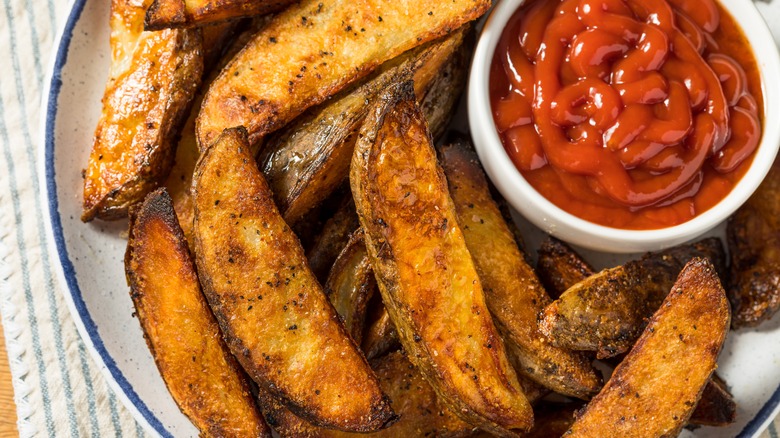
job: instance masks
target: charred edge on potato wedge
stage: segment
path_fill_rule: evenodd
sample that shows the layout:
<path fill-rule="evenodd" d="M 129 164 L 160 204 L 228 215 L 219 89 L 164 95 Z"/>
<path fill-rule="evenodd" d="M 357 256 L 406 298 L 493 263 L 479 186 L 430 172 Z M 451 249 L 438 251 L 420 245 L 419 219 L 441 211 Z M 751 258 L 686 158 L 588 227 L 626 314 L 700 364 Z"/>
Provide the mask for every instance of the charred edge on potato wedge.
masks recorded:
<path fill-rule="evenodd" d="M 449 95 L 440 89 L 462 84 L 465 73 L 466 45 L 462 43 L 467 29 L 463 28 L 448 36 L 406 53 L 383 64 L 380 73 L 356 88 L 345 90 L 333 99 L 303 115 L 269 138 L 258 158 L 258 162 L 271 187 L 278 205 L 288 223 L 298 223 L 306 212 L 321 202 L 347 178 L 357 132 L 366 115 L 371 102 L 382 92 L 394 83 L 399 83 L 414 77 L 417 99 L 429 98 L 430 117 L 438 124 L 436 129 L 443 130 L 460 90 L 448 89 Z"/>
<path fill-rule="evenodd" d="M 294 412 L 316 425 L 360 432 L 379 430 L 395 418 L 387 398 L 380 389 L 375 376 L 342 325 L 309 268 L 299 242 L 276 209 L 269 188 L 256 167 L 243 127 L 226 130 L 213 146 L 204 153 L 197 165 L 192 190 L 195 208 L 194 230 L 196 259 L 204 291 L 232 353 L 254 381 Z"/>
<path fill-rule="evenodd" d="M 505 348 L 486 306 L 481 284 L 457 221 L 455 208 L 448 192 L 446 179 L 438 165 L 426 123 L 416 100 L 412 83 L 407 82 L 387 90 L 373 106 L 361 130 L 353 158 L 350 179 L 355 202 L 381 295 L 410 359 L 432 385 L 441 399 L 464 420 L 495 433 L 507 435 L 511 429 L 529 430 L 533 422 L 533 414 L 506 356 Z"/>
<path fill-rule="evenodd" d="M 102 112 L 96 128 L 87 166 L 83 173 L 83 210 L 81 219 L 86 222 L 96 218 L 111 220 L 126 216 L 131 206 L 142 201 L 145 196 L 165 180 L 173 163 L 177 135 L 202 76 L 203 68 L 202 39 L 198 30 L 167 30 L 160 32 L 142 32 L 143 5 L 136 5 L 124 0 L 113 0 L 111 6 L 111 69 L 102 101 Z"/>
<path fill-rule="evenodd" d="M 203 145 L 211 144 L 223 129 L 235 126 L 246 126 L 251 143 L 286 124 L 306 109 L 320 103 L 385 62 L 412 48 L 447 34 L 485 13 L 490 5 L 490 0 L 455 0 L 447 2 L 437 0 L 395 1 L 381 1 L 371 4 L 346 0 L 303 0 L 280 14 L 237 55 L 210 88 L 197 122 L 198 141 Z"/>
<path fill-rule="evenodd" d="M 540 280 L 553 300 L 559 298 L 561 294 L 574 285 L 596 273 L 595 269 L 567 244 L 555 238 L 550 236 L 543 243 L 538 251 L 537 272 Z"/>
<path fill-rule="evenodd" d="M 452 438 L 470 436 L 473 431 L 473 427 L 459 419 L 438 402 L 435 392 L 403 354 L 395 351 L 371 363 L 376 372 L 383 389 L 392 400 L 393 409 L 399 414 L 399 421 L 386 429 L 368 434 L 357 434 L 319 428 L 296 416 L 266 394 L 260 393 L 258 397 L 263 413 L 273 428 L 283 437 L 308 438 L 326 438 L 367 436 L 376 437 L 401 437 L 432 436 Z"/>
<path fill-rule="evenodd" d="M 352 234 L 333 265 L 325 285 L 325 292 L 355 342 L 360 345 L 363 330 L 367 306 L 369 301 L 377 287 L 364 242 L 363 229 L 357 229 Z"/>
<path fill-rule="evenodd" d="M 205 436 L 271 437 L 270 431 L 258 412 L 245 375 L 223 341 L 218 325 L 203 296 L 187 243 L 176 219 L 171 200 L 165 189 L 158 189 L 148 195 L 136 213 L 131 224 L 125 262 L 126 274 L 137 316 L 156 364 L 173 398 L 182 411 Z"/>
<path fill-rule="evenodd" d="M 754 194 L 729 220 L 727 229 L 728 243 L 731 260 L 731 273 L 728 288 L 729 299 L 733 309 L 732 323 L 734 328 L 754 327 L 772 317 L 780 307 L 780 232 L 780 161 L 777 161 Z"/>
<path fill-rule="evenodd" d="M 189 28 L 239 18 L 264 15 L 282 10 L 295 0 L 154 0 L 145 13 L 144 27 L 145 31 L 157 31 L 169 28 Z"/>
<path fill-rule="evenodd" d="M 517 246 L 514 237 L 490 193 L 486 179 L 475 153 L 465 142 L 457 142 L 439 148 L 439 158 L 449 185 L 449 191 L 455 206 L 458 220 L 484 289 L 486 303 L 507 344 L 507 348 L 515 363 L 517 372 L 534 381 L 561 394 L 587 399 L 599 390 L 602 382 L 589 360 L 583 355 L 555 346 L 538 330 L 537 315 L 551 300 Z"/>
<path fill-rule="evenodd" d="M 686 265 L 666 298 L 631 351 L 617 368 L 603 389 L 587 406 L 564 437 L 620 436 L 628 438 L 644 437 L 677 436 L 696 406 L 705 385 L 716 368 L 716 362 L 728 331 L 730 320 L 729 305 L 713 265 L 705 259 L 695 258 Z"/>
<path fill-rule="evenodd" d="M 724 250 L 718 238 L 707 238 L 693 244 L 682 245 L 666 250 L 647 254 L 640 259 L 629 262 L 624 265 L 604 270 L 573 286 L 563 293 L 560 298 L 545 308 L 540 321 L 541 330 L 559 345 L 575 350 L 597 351 L 597 358 L 611 357 L 629 350 L 644 328 L 647 319 L 658 307 L 668 293 L 677 275 L 685 264 L 694 257 L 709 258 L 720 274 L 724 269 Z"/>

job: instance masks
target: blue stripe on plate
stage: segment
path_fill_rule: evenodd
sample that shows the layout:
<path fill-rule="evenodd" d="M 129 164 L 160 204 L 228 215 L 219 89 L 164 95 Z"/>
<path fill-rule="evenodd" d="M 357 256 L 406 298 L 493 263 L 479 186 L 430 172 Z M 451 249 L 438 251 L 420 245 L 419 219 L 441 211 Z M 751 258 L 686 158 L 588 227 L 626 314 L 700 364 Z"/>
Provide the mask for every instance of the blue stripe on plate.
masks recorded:
<path fill-rule="evenodd" d="M 130 402 L 157 433 L 166 437 L 172 437 L 157 417 L 149 409 L 136 393 L 106 349 L 103 341 L 84 301 L 76 276 L 74 268 L 68 254 L 60 216 L 54 165 L 55 129 L 58 100 L 62 84 L 62 70 L 67 61 L 68 52 L 74 28 L 81 16 L 87 0 L 76 0 L 67 19 L 58 45 L 53 68 L 46 109 L 44 156 L 46 187 L 49 203 L 49 211 L 54 241 L 67 285 L 75 308 L 86 332 L 82 334 L 97 353 L 105 366 L 105 370 L 116 383 Z"/>

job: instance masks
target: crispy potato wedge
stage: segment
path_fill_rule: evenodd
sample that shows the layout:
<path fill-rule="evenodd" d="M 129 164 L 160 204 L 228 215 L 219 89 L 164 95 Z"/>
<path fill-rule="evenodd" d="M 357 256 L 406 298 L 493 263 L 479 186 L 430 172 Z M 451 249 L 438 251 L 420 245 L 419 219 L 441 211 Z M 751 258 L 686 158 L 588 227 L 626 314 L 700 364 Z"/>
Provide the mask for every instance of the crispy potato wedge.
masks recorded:
<path fill-rule="evenodd" d="M 749 199 L 729 220 L 727 229 L 728 243 L 731 260 L 731 272 L 728 292 L 733 311 L 732 323 L 734 328 L 753 327 L 770 318 L 780 309 L 780 160 L 774 165 L 755 193 Z"/>
<path fill-rule="evenodd" d="M 399 414 L 399 420 L 386 429 L 368 434 L 357 434 L 319 428 L 313 426 L 295 415 L 273 399 L 261 393 L 258 398 L 264 414 L 274 429 L 283 437 L 308 438 L 327 438 L 367 436 L 376 437 L 454 437 L 469 436 L 473 427 L 458 418 L 439 402 L 434 391 L 417 370 L 401 352 L 394 352 L 372 362 L 383 389 L 391 397 L 393 409 Z"/>
<path fill-rule="evenodd" d="M 438 165 L 424 117 L 417 103 L 412 82 L 388 89 L 373 106 L 361 130 L 353 158 L 350 177 L 353 195 L 381 295 L 410 359 L 432 385 L 441 399 L 455 412 L 471 424 L 499 434 L 507 434 L 512 429 L 530 430 L 533 421 L 531 406 L 524 396 L 507 358 L 503 342 L 488 312 L 481 284 L 457 221 L 456 211 L 448 192 L 446 179 Z"/>
<path fill-rule="evenodd" d="M 111 69 L 102 101 L 103 109 L 95 131 L 92 148 L 84 174 L 82 221 L 90 221 L 96 217 L 103 219 L 117 219 L 127 215 L 129 207 L 141 201 L 167 177 L 173 163 L 176 136 L 200 81 L 203 69 L 202 39 L 198 30 L 167 30 L 160 32 L 143 32 L 143 16 L 146 5 L 125 0 L 112 0 L 110 21 L 111 33 Z"/>
<path fill-rule="evenodd" d="M 457 219 L 483 285 L 487 305 L 506 341 L 509 353 L 514 356 L 515 369 L 520 374 L 558 393 L 585 399 L 598 392 L 602 383 L 590 360 L 582 354 L 563 349 L 552 344 L 538 329 L 537 316 L 551 300 L 517 246 L 513 235 L 491 195 L 486 178 L 475 153 L 467 143 L 460 141 L 439 148 L 439 158 L 449 185 L 449 189 L 457 214 Z"/>
<path fill-rule="evenodd" d="M 561 346 L 575 350 L 597 351 L 597 358 L 611 357 L 629 350 L 644 328 L 646 319 L 655 311 L 668 293 L 680 269 L 693 257 L 709 258 L 719 273 L 724 271 L 724 250 L 718 238 L 707 238 L 693 244 L 681 245 L 667 250 L 647 254 L 639 259 L 614 268 L 604 270 L 569 288 L 555 301 L 544 309 L 540 322 L 541 331 Z"/>
<path fill-rule="evenodd" d="M 696 407 L 689 420 L 689 424 L 704 426 L 724 427 L 735 422 L 737 406 L 733 397 L 726 386 L 726 382 L 715 373 L 714 373 L 703 390 L 702 395 Z"/>
<path fill-rule="evenodd" d="M 245 17 L 264 15 L 279 11 L 291 4 L 295 0 L 154 0 L 145 12 L 144 29 L 148 31 L 156 31 L 168 28 L 186 28 L 200 26 L 207 24 Z"/>
<path fill-rule="evenodd" d="M 367 306 L 369 301 L 377 287 L 364 242 L 363 230 L 358 228 L 349 238 L 347 244 L 340 253 L 334 263 L 324 287 L 325 292 L 336 311 L 340 316 L 347 330 L 358 345 L 361 343 Z"/>
<path fill-rule="evenodd" d="M 197 133 L 201 145 L 210 145 L 225 128 L 244 125 L 248 130 L 251 143 L 286 124 L 306 109 L 320 103 L 385 62 L 412 48 L 445 35 L 486 12 L 490 5 L 490 0 L 457 0 L 446 2 L 435 0 L 405 0 L 361 2 L 346 0 L 304 0 L 280 14 L 235 57 L 209 89 L 197 122 Z"/>
<path fill-rule="evenodd" d="M 595 269 L 567 244 L 549 235 L 538 251 L 537 267 L 536 271 L 540 280 L 551 297 L 556 300 L 561 294 L 574 285 L 596 273 Z"/>
<path fill-rule="evenodd" d="M 307 252 L 307 258 L 312 271 L 323 284 L 327 279 L 333 265 L 342 250 L 348 244 L 351 234 L 360 226 L 355 209 L 354 203 L 351 196 L 346 196 L 334 215 L 326 221 L 322 229 L 314 241 L 312 246 Z"/>
<path fill-rule="evenodd" d="M 294 412 L 316 425 L 360 432 L 380 429 L 395 417 L 373 373 L 342 325 L 308 266 L 300 244 L 275 207 L 269 188 L 256 167 L 243 128 L 227 129 L 215 144 L 204 153 L 197 165 L 192 190 L 195 208 L 194 230 L 196 259 L 204 291 L 232 353 L 258 385 L 279 399 Z"/>
<path fill-rule="evenodd" d="M 437 90 L 444 85 L 453 85 L 452 81 L 465 76 L 467 51 L 469 47 L 463 43 L 467 29 L 462 29 L 451 35 L 404 54 L 384 64 L 381 68 L 382 72 L 355 89 L 346 90 L 334 99 L 298 118 L 290 124 L 270 137 L 265 143 L 258 162 L 271 187 L 278 205 L 288 223 L 297 223 L 306 212 L 327 197 L 347 178 L 357 132 L 373 99 L 392 84 L 414 77 L 416 93 L 419 99 L 440 97 L 437 107 L 432 101 L 429 105 L 429 111 L 438 124 L 437 130 L 443 130 L 454 100 L 461 92 L 451 89 L 447 91 L 458 94 L 453 98 L 448 95 L 444 99 L 444 90 Z M 452 70 L 460 70 L 457 75 Z"/>
<path fill-rule="evenodd" d="M 367 359 L 371 360 L 381 356 L 399 345 L 398 335 L 394 325 L 385 306 L 382 303 L 377 313 L 378 315 L 365 327 L 365 331 L 362 338 L 362 349 Z"/>
<path fill-rule="evenodd" d="M 169 391 L 182 411 L 205 436 L 258 437 L 271 437 L 270 430 L 259 414 L 245 375 L 224 342 L 217 323 L 202 294 L 196 270 L 183 234 L 178 224 L 170 197 L 164 189 L 158 189 L 148 195 L 138 210 L 131 224 L 125 262 L 126 274 L 137 316 L 152 354 Z"/>
<path fill-rule="evenodd" d="M 628 438 L 637 437 L 676 437 L 691 414 L 708 380 L 717 366 L 716 362 L 728 331 L 730 320 L 729 305 L 713 265 L 705 259 L 696 258 L 689 262 L 683 269 L 669 294 L 653 317 L 642 335 L 599 394 L 587 405 L 564 437 L 620 436 Z"/>

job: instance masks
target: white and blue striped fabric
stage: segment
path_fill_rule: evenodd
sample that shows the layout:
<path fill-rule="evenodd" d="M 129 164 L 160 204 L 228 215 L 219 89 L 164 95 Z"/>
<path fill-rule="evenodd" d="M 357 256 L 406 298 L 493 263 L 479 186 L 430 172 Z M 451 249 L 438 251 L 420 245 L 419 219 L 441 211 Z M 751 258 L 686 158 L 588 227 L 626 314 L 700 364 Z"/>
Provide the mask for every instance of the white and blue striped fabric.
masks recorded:
<path fill-rule="evenodd" d="M 0 309 L 13 378 L 19 432 L 22 437 L 144 437 L 144 433 L 126 410 L 118 402 L 89 356 L 77 333 L 61 295 L 61 286 L 53 272 L 53 248 L 44 231 L 43 202 L 39 188 L 39 122 L 41 114 L 41 90 L 51 54 L 54 37 L 70 8 L 69 4 L 60 0 L 2 0 L 4 13 L 0 15 L 0 147 L 2 154 L 0 161 Z M 772 424 L 763 437 L 778 438 L 777 428 Z"/>
<path fill-rule="evenodd" d="M 86 351 L 63 300 L 59 283 L 54 273 L 53 246 L 45 234 L 43 204 L 39 188 L 39 127 L 42 85 L 47 72 L 55 36 L 70 8 L 69 2 L 58 0 L 2 0 L 4 13 L 0 14 L 0 180 L 0 308 L 13 380 L 14 393 L 18 417 L 18 429 L 22 437 L 67 437 L 146 436 L 132 417 L 117 400 Z"/>

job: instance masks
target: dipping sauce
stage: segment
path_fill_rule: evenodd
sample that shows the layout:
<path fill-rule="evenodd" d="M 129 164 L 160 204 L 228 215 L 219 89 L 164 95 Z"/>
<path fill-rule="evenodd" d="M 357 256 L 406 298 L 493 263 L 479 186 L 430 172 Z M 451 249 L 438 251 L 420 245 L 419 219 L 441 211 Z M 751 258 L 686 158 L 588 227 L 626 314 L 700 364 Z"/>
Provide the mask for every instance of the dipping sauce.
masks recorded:
<path fill-rule="evenodd" d="M 720 202 L 746 173 L 761 137 L 762 97 L 758 69 L 751 47 L 732 17 L 712 0 L 531 0 L 518 10 L 507 25 L 494 55 L 490 77 L 490 95 L 494 119 L 506 151 L 527 181 L 541 194 L 562 209 L 591 222 L 622 229 L 659 229 L 686 222 Z"/>

